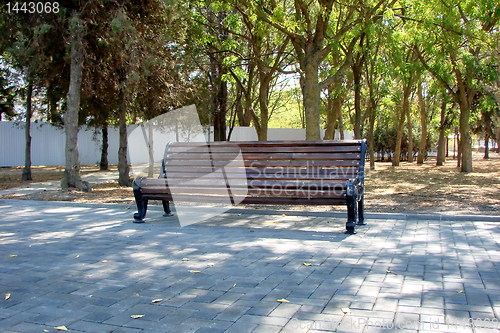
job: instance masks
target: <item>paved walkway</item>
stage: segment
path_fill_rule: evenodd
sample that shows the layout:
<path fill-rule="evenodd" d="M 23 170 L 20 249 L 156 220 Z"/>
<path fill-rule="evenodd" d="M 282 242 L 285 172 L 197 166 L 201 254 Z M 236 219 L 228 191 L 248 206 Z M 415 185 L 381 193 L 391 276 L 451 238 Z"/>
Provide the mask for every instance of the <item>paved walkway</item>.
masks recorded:
<path fill-rule="evenodd" d="M 207 223 L 180 228 L 175 217 L 163 218 L 159 207 L 153 207 L 145 224 L 131 224 L 132 210 L 120 205 L 106 205 L 0 200 L 0 332 L 57 332 L 54 328 L 64 326 L 71 332 L 323 332 L 327 331 L 348 332 L 498 332 L 500 328 L 500 223 L 492 221 L 393 220 L 389 219 L 371 220 L 353 236 L 343 235 L 344 220 L 320 215 L 258 214 L 250 210 L 225 213 Z"/>

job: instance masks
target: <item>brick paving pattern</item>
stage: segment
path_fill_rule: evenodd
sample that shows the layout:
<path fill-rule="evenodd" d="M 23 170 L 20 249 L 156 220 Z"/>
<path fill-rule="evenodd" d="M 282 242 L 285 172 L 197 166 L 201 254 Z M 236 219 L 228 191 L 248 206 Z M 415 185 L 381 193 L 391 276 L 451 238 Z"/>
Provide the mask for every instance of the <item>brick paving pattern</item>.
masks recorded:
<path fill-rule="evenodd" d="M 250 209 L 216 216 L 207 223 L 180 228 L 175 218 L 163 218 L 158 208 L 152 208 L 146 224 L 131 224 L 133 209 L 120 205 L 100 205 L 0 200 L 0 332 L 55 332 L 54 327 L 65 326 L 71 332 L 324 332 L 498 332 L 500 328 L 500 223 L 492 221 L 384 220 L 368 220 L 368 225 L 358 228 L 358 234 L 351 236 L 343 235 L 345 219 L 313 215 L 275 214 L 258 214 Z"/>

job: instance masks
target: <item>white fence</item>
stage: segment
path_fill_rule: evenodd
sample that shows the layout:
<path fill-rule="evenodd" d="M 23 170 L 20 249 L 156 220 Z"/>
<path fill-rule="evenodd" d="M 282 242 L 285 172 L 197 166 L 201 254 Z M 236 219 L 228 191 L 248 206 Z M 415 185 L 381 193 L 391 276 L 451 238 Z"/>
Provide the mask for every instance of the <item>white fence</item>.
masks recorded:
<path fill-rule="evenodd" d="M 31 123 L 32 149 L 32 165 L 36 166 L 43 165 L 65 165 L 65 137 L 63 129 L 47 123 Z M 25 139 L 24 123 L 1 121 L 0 126 L 0 167 L 24 166 Z M 79 129 L 78 144 L 81 165 L 90 165 L 99 163 L 101 153 L 102 137 L 100 129 L 95 129 L 84 126 Z M 292 129 L 279 128 L 268 130 L 268 140 L 305 140 L 305 129 Z M 117 128 L 109 127 L 108 154 L 109 163 L 116 164 L 118 160 L 119 132 Z M 257 135 L 254 127 L 235 127 L 231 135 L 231 141 L 257 141 Z M 138 125 L 128 125 L 128 133 L 133 133 Z M 351 139 L 353 135 L 349 132 L 345 132 L 345 139 Z M 133 142 L 138 138 L 129 138 L 129 146 L 133 146 Z M 139 160 L 147 161 L 147 151 Z M 171 134 L 173 138 L 171 141 L 175 141 L 175 134 Z M 340 138 L 337 132 L 335 138 Z M 162 146 L 167 143 L 159 142 Z"/>

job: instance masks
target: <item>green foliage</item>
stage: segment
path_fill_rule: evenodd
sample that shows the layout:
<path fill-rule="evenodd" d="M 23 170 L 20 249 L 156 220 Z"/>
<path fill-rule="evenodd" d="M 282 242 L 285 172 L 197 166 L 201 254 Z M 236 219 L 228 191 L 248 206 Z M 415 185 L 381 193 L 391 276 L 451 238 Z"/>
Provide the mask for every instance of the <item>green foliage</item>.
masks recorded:
<path fill-rule="evenodd" d="M 500 6 L 496 0 L 401 0 L 396 2 L 368 0 L 355 2 L 287 0 L 279 1 L 223 0 L 149 0 L 141 2 L 126 0 L 109 1 L 99 0 L 85 3 L 77 1 L 64 2 L 59 15 L 31 16 L 0 14 L 0 52 L 7 54 L 12 66 L 31 77 L 36 87 L 43 88 L 46 104 L 52 106 L 47 118 L 55 120 L 63 114 L 69 74 L 67 41 L 72 22 L 69 18 L 73 11 L 78 11 L 84 27 L 85 60 L 82 97 L 82 122 L 96 124 L 115 121 L 119 89 L 126 89 L 127 118 L 132 122 L 150 118 L 182 105 L 196 103 L 203 123 L 212 122 L 218 89 L 224 84 L 227 88 L 227 122 L 231 121 L 237 110 L 244 112 L 248 122 L 258 127 L 268 121 L 270 127 L 302 127 L 304 122 L 303 90 L 278 83 L 283 80 L 284 72 L 305 76 L 305 67 L 313 62 L 317 64 L 321 98 L 321 117 L 325 118 L 327 101 L 339 96 L 343 98 L 342 112 L 344 129 L 354 128 L 354 93 L 352 63 L 363 63 L 360 94 L 362 131 L 366 137 L 369 132 L 369 110 L 375 114 L 374 127 L 378 150 L 391 151 L 404 87 L 413 87 L 420 76 L 425 77 L 425 99 L 428 110 L 429 137 L 432 144 L 440 125 L 440 106 L 443 99 L 447 100 L 446 128 L 451 129 L 459 125 L 459 96 L 465 90 L 471 114 L 469 121 L 477 134 L 495 133 L 498 120 L 498 84 L 499 80 L 498 63 Z M 421 132 L 415 97 L 410 95 L 413 138 L 417 140 Z M 1 82 L 2 105 L 9 104 L 9 85 Z M 334 85 L 332 96 L 327 96 L 327 83 Z"/>

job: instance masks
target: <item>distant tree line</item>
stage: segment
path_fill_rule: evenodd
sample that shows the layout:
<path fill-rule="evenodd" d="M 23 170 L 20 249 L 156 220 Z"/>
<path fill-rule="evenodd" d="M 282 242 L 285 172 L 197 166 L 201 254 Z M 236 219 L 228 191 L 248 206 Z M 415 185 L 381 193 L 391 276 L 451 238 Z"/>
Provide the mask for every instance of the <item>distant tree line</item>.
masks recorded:
<path fill-rule="evenodd" d="M 0 116 L 9 119 L 16 118 L 14 104 L 22 101 L 26 126 L 26 162 L 24 178 L 30 179 L 29 123 L 34 112 L 51 122 L 65 127 L 67 149 L 64 186 L 88 189 L 88 185 L 81 181 L 76 143 L 78 127 L 85 123 L 102 130 L 103 136 L 101 167 L 107 169 L 107 129 L 111 124 L 120 127 L 119 172 L 121 185 L 129 185 L 126 124 L 150 119 L 180 106 L 196 103 L 202 123 L 214 125 L 215 140 L 227 140 L 227 126 L 255 126 L 259 140 L 267 140 L 267 128 L 277 100 L 292 88 L 279 83 L 287 76 L 297 77 L 300 89 L 301 124 L 306 128 L 306 140 L 332 139 L 335 129 L 351 129 L 355 138 L 367 138 L 372 169 L 376 152 L 391 155 L 393 165 L 398 166 L 401 158 L 423 164 L 430 142 L 437 141 L 437 164 L 443 164 L 447 136 L 456 129 L 459 135 L 459 165 L 462 172 L 472 172 L 472 134 L 478 135 L 487 141 L 498 140 L 499 106 L 499 35 L 500 5 L 495 0 L 357 0 L 345 2 L 329 0 L 285 0 L 281 1 L 245 0 L 150 0 L 140 1 L 120 0 L 72 1 L 58 1 L 58 11 L 29 13 L 4 6 L 0 14 L 1 79 L 0 84 Z M 326 128 L 325 136 L 320 137 L 320 128 Z"/>

